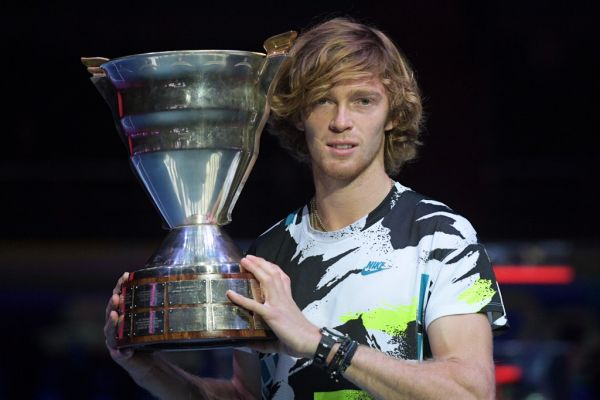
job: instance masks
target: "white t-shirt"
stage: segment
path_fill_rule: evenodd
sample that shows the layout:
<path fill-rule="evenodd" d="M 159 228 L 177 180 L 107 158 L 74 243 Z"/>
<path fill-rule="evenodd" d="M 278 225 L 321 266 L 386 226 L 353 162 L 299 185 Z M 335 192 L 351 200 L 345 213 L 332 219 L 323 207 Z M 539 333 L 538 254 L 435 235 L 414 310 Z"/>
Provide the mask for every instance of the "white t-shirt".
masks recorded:
<path fill-rule="evenodd" d="M 477 240 L 476 233 L 469 222 L 442 203 L 426 198 L 396 182 L 389 194 L 374 211 L 349 226 L 334 232 L 319 232 L 310 226 L 308 206 L 293 212 L 258 238 L 249 251 L 280 266 L 291 277 L 293 298 L 309 320 L 317 326 L 331 328 L 348 335 L 359 342 L 401 359 L 418 360 L 431 355 L 425 330 L 432 321 L 443 316 L 478 312 L 487 313 L 493 329 L 507 326 L 506 315 L 499 290 L 485 249 Z M 285 355 L 270 354 L 262 356 L 263 399 L 321 399 L 370 398 L 343 378 L 338 384 L 330 380 L 324 371 L 313 366 L 309 359 L 295 359 Z"/>

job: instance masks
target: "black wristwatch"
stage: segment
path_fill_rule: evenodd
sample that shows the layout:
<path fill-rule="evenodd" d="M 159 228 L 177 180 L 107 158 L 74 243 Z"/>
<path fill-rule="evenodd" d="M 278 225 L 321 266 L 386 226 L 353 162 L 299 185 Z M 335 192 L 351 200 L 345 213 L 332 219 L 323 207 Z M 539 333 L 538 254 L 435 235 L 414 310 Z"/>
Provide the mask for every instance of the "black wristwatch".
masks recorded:
<path fill-rule="evenodd" d="M 324 368 L 326 367 L 326 360 L 333 346 L 337 343 L 342 343 L 346 337 L 332 331 L 325 327 L 319 329 L 322 336 L 314 356 L 313 359 L 313 364 L 319 367 Z"/>

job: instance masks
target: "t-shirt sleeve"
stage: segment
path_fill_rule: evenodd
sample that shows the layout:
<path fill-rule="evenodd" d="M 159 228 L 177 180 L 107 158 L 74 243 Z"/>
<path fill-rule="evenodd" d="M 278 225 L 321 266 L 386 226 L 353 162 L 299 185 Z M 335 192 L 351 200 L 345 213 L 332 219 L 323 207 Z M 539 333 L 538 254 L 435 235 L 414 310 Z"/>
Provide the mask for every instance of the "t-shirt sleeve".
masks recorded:
<path fill-rule="evenodd" d="M 469 222 L 462 217 L 454 216 L 452 225 L 454 229 L 453 234 L 439 232 L 434 235 L 432 250 L 446 254 L 441 260 L 432 260 L 427 267 L 430 277 L 428 298 L 425 308 L 425 323 L 426 327 L 437 318 L 449 315 L 480 313 L 486 314 L 494 331 L 508 327 L 505 310 L 499 287 L 496 280 L 489 257 L 483 245 L 477 242 L 476 234 Z"/>

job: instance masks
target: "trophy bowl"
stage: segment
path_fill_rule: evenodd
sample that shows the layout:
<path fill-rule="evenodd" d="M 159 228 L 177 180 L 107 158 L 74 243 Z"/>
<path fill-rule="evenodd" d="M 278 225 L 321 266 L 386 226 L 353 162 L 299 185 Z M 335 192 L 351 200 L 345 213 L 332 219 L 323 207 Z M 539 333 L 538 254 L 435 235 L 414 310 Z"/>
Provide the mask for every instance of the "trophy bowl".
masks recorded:
<path fill-rule="evenodd" d="M 241 51 L 201 50 L 141 54 L 109 60 L 100 58 L 83 58 L 82 62 L 93 74 L 92 81 L 110 107 L 117 130 L 128 150 L 132 167 L 170 230 L 165 239 L 143 268 L 131 273 L 121 288 L 120 314 L 124 317 L 117 330 L 118 347 L 144 350 L 166 350 L 244 346 L 250 341 L 269 339 L 275 337 L 259 316 L 230 302 L 225 293 L 229 289 L 262 302 L 260 287 L 252 275 L 240 269 L 241 252 L 220 226 L 231 222 L 231 212 L 257 157 L 260 137 L 268 116 L 270 88 L 296 36 L 294 31 L 268 38 L 264 44 L 267 54 Z"/>

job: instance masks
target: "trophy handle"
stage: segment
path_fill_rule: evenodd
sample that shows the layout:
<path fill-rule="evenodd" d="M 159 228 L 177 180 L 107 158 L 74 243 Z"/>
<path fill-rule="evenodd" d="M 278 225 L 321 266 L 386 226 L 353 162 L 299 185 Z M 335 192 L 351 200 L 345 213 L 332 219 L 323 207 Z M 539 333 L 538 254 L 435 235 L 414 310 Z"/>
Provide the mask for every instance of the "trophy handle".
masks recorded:
<path fill-rule="evenodd" d="M 102 57 L 81 57 L 80 59 L 82 63 L 87 69 L 88 72 L 94 77 L 105 77 L 106 75 L 104 70 L 99 67 L 110 59 Z"/>
<path fill-rule="evenodd" d="M 263 44 L 264 49 L 267 51 L 267 55 L 259 72 L 258 77 L 258 83 L 261 91 L 267 95 L 267 99 L 270 95 L 270 91 L 273 86 L 272 83 L 274 82 L 281 65 L 288 56 L 289 51 L 298 35 L 296 31 L 289 31 L 284 33 L 269 37 Z"/>
<path fill-rule="evenodd" d="M 267 38 L 264 43 L 263 46 L 267 53 L 267 56 L 272 56 L 276 55 L 285 54 L 290 50 L 294 42 L 298 35 L 296 31 L 290 31 Z"/>
<path fill-rule="evenodd" d="M 127 147 L 127 141 L 126 136 L 121 127 L 118 110 L 119 108 L 116 91 L 106 76 L 106 71 L 100 67 L 111 59 L 103 57 L 81 57 L 80 59 L 82 63 L 86 68 L 88 72 L 92 75 L 90 79 L 108 105 L 111 110 L 114 122 L 119 136 Z"/>
<path fill-rule="evenodd" d="M 264 109 L 259 119 L 255 125 L 254 143 L 251 152 L 244 155 L 245 159 L 242 163 L 248 165 L 240 174 L 236 174 L 234 189 L 229 196 L 231 198 L 230 205 L 225 219 L 219 221 L 219 224 L 224 224 L 229 222 L 231 213 L 236 202 L 255 163 L 259 149 L 259 144 L 262 131 L 266 123 L 270 111 L 269 104 L 271 95 L 278 77 L 281 65 L 288 58 L 288 54 L 295 40 L 298 35 L 296 31 L 290 31 L 267 38 L 263 46 L 267 53 L 257 77 L 257 83 L 260 91 L 264 96 Z"/>

